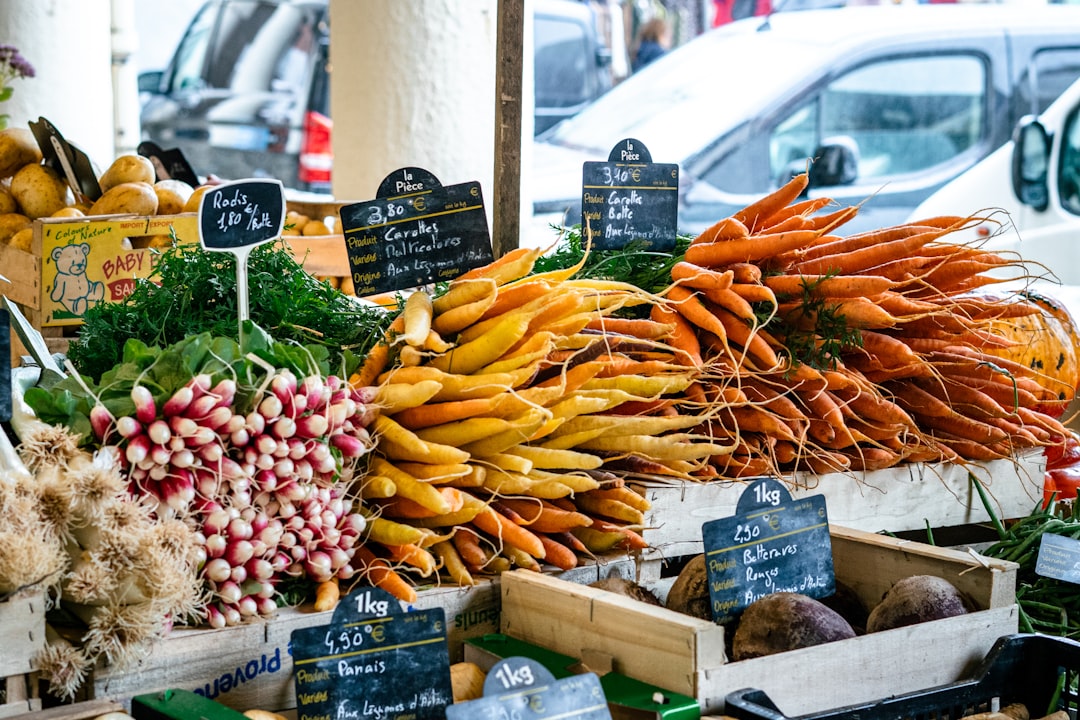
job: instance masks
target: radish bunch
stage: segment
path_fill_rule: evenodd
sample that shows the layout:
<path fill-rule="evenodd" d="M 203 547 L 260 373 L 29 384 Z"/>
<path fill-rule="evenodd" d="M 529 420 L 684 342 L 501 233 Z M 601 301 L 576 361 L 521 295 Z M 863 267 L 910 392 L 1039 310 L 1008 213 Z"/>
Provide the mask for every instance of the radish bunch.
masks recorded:
<path fill-rule="evenodd" d="M 353 574 L 349 562 L 366 524 L 362 515 L 355 513 L 345 490 L 358 460 L 373 444 L 366 428 L 374 417 L 367 398 L 336 376 L 310 375 L 299 380 L 289 369 L 277 369 L 256 388 L 242 389 L 231 377 L 215 381 L 209 373 L 198 374 L 159 402 L 147 386 L 135 384 L 130 391 L 134 414 L 115 417 L 100 403 L 90 411 L 90 423 L 97 441 L 116 452 L 127 474 L 131 493 L 156 501 L 158 516 L 182 518 L 195 530 L 206 554 L 201 575 L 212 597 L 206 608 L 206 619 L 215 628 L 235 624 L 254 616 L 271 614 L 275 608 L 276 585 L 284 577 L 305 576 L 317 582 Z"/>

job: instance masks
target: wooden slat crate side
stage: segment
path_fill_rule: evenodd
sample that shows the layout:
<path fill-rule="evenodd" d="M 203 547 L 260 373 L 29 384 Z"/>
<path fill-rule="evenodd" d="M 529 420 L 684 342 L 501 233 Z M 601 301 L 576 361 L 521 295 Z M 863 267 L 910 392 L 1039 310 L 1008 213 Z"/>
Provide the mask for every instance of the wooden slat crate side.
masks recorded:
<path fill-rule="evenodd" d="M 852 473 L 837 473 L 796 479 L 805 483 L 791 491 L 794 499 L 824 494 L 830 524 L 874 532 L 919 530 L 928 527 L 949 527 L 985 522 L 989 518 L 969 478 L 969 471 L 985 484 L 998 518 L 1026 517 L 1042 494 L 1045 460 L 1040 453 L 1026 453 L 1014 459 L 1004 459 L 976 465 L 910 463 L 880 471 Z M 644 537 L 655 549 L 651 554 L 672 557 L 701 553 L 703 548 L 701 525 L 710 520 L 733 516 L 746 483 L 724 482 L 706 483 L 632 480 L 631 484 L 649 500 L 652 506 L 646 514 Z"/>
<path fill-rule="evenodd" d="M 868 607 L 876 604 L 897 579 L 913 575 L 935 575 L 946 579 L 971 598 L 980 609 L 1010 606 L 1015 603 L 1016 580 L 1018 565 L 1012 562 L 976 556 L 955 549 L 938 547 L 868 532 L 834 526 L 831 533 L 836 578 L 854 590 Z"/>
<path fill-rule="evenodd" d="M 30 673 L 4 677 L 0 679 L 4 686 L 5 698 L 4 704 L 0 705 L 0 718 L 10 718 L 35 713 L 41 709 L 41 701 L 36 690 L 36 674 Z"/>
<path fill-rule="evenodd" d="M 95 668 L 87 684 L 88 699 L 120 699 L 129 703 L 132 696 L 174 687 L 203 692 L 212 698 L 233 689 L 233 685 L 244 688 L 263 680 L 265 676 L 279 674 L 284 663 L 280 653 L 266 646 L 266 622 L 255 623 L 220 629 L 178 629 L 155 644 L 148 655 L 135 664 L 121 667 L 103 665 Z"/>
<path fill-rule="evenodd" d="M 310 275 L 344 277 L 351 275 L 344 235 L 328 235 L 326 236 L 284 236 L 283 238 L 296 260 Z"/>
<path fill-rule="evenodd" d="M 654 682 L 649 675 L 658 675 L 667 681 L 663 686 L 672 691 L 693 695 L 694 678 L 703 658 L 719 662 L 723 652 L 723 629 L 714 624 L 669 610 L 619 598 L 609 592 L 519 570 L 504 574 L 502 581 L 502 633 L 574 657 L 580 657 L 585 649 L 615 658 L 614 671 L 648 682 Z M 622 599 L 629 604 L 620 607 Z"/>
<path fill-rule="evenodd" d="M 0 677 L 24 675 L 35 671 L 34 657 L 45 645 L 45 596 L 43 591 L 21 593 L 0 604 L 0 673 Z"/>
<path fill-rule="evenodd" d="M 36 255 L 7 245 L 0 245 L 0 273 L 8 282 L 0 282 L 0 293 L 26 309 L 39 309 L 41 298 L 41 261 L 40 254 Z"/>
<path fill-rule="evenodd" d="M 719 697 L 742 687 L 759 685 L 743 663 L 726 663 L 722 628 L 711 623 L 697 620 L 592 588 L 579 588 L 552 578 L 537 578 L 534 574 L 512 573 L 503 578 L 502 632 L 577 658 L 585 649 L 614 658 L 614 669 L 634 678 L 701 699 L 712 692 Z M 861 654 L 885 648 L 889 672 L 896 672 L 897 663 L 907 667 L 911 635 L 933 641 L 934 653 L 912 661 L 920 666 L 905 690 L 919 689 L 937 683 L 917 684 L 930 675 L 950 675 L 970 657 L 981 658 L 999 636 L 1015 631 L 1018 622 L 1014 596 L 1016 564 L 978 559 L 960 551 L 915 543 L 847 528 L 832 527 L 833 550 L 838 580 L 851 583 L 869 605 L 896 580 L 911 574 L 937 574 L 957 581 L 983 609 L 958 618 L 877 634 L 870 640 L 859 638 L 800 651 L 799 672 L 807 674 L 807 667 L 824 687 L 858 676 L 858 665 L 878 661 Z M 836 664 L 835 656 L 856 656 L 843 676 L 819 672 L 820 658 Z M 770 667 L 756 662 L 757 673 Z M 666 625 L 668 614 L 676 618 Z M 860 699 L 873 700 L 873 694 Z"/>
<path fill-rule="evenodd" d="M 724 697 L 729 693 L 747 687 L 763 688 L 786 716 L 793 717 L 850 705 L 871 703 L 881 699 L 950 683 L 968 677 L 999 637 L 1016 631 L 1018 624 L 1018 607 L 1013 605 L 857 637 L 852 639 L 733 663 L 701 672 L 696 680 L 700 690 L 697 696 L 704 712 L 724 712 Z"/>
<path fill-rule="evenodd" d="M 12 716 L 13 720 L 90 720 L 111 712 L 124 712 L 124 705 L 110 700 L 96 700 L 80 702 L 43 709 L 37 709 L 29 714 L 20 714 Z"/>

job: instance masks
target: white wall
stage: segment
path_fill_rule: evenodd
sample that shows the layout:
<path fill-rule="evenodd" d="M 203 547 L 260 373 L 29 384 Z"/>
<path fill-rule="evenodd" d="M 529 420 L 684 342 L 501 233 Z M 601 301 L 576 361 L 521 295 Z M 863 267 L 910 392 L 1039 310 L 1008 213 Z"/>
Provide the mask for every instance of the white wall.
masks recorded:
<path fill-rule="evenodd" d="M 113 160 L 114 128 L 113 124 L 110 23 L 110 0 L 0 0 L 0 42 L 15 45 L 37 71 L 34 78 L 15 81 L 13 98 L 0 106 L 0 111 L 11 115 L 10 124 L 22 127 L 41 116 L 48 118 L 66 138 L 78 145 L 99 165 L 106 166 Z"/>

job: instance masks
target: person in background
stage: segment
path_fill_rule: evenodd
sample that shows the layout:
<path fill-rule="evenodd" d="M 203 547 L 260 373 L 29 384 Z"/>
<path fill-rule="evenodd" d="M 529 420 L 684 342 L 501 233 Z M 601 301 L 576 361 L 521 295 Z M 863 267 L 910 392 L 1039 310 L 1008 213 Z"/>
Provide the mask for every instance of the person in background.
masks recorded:
<path fill-rule="evenodd" d="M 640 27 L 632 61 L 632 68 L 635 73 L 649 63 L 666 53 L 671 43 L 671 32 L 666 21 L 660 17 L 653 17 Z"/>

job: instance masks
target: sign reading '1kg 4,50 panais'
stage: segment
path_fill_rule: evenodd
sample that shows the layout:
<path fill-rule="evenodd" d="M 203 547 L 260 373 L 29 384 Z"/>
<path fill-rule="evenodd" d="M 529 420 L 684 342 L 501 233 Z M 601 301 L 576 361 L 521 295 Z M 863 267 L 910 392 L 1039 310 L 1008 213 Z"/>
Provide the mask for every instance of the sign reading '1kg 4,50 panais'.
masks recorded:
<path fill-rule="evenodd" d="M 472 182 L 443 187 L 431 172 L 410 166 L 395 172 L 383 179 L 376 200 L 344 206 L 339 210 L 355 292 L 360 296 L 409 288 L 452 279 L 473 268 L 482 266 L 493 260 L 490 236 L 479 182 Z"/>
<path fill-rule="evenodd" d="M 447 706 L 453 702 L 444 611 L 440 608 L 402 613 L 400 602 L 379 588 L 362 588 L 346 596 L 336 608 L 330 625 L 292 630 L 291 638 L 298 716 L 312 719 L 369 718 L 380 720 L 444 720 Z"/>
<path fill-rule="evenodd" d="M 621 249 L 633 242 L 640 243 L 643 249 L 670 251 L 675 246 L 677 226 L 679 170 L 677 164 L 653 163 L 648 149 L 638 139 L 624 139 L 612 149 L 607 162 L 584 162 L 583 169 L 582 209 L 582 233 L 590 233 L 594 247 L 607 250 Z"/>
<path fill-rule="evenodd" d="M 834 593 L 835 579 L 829 530 L 824 495 L 817 495 L 795 501 L 783 484 L 773 478 L 763 478 L 752 483 L 740 496 L 734 516 L 707 522 L 702 528 L 713 621 L 723 622 L 734 618 L 757 599 L 774 592 L 794 592 L 813 597 L 825 597 Z"/>

